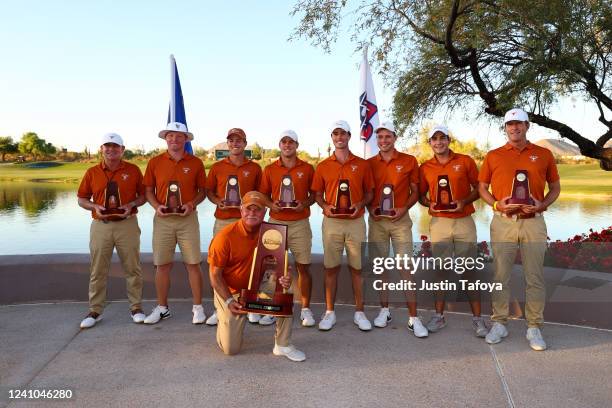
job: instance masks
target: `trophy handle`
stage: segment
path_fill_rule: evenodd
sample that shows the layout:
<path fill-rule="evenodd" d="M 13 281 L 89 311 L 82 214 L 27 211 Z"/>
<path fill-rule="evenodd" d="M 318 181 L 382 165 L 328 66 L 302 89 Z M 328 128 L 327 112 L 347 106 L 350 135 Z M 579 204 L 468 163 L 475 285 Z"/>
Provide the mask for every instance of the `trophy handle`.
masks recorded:
<path fill-rule="evenodd" d="M 285 250 L 284 265 L 284 275 L 282 276 L 288 276 L 288 249 Z M 283 286 L 283 294 L 286 294 L 287 292 L 287 288 L 286 290 Z"/>

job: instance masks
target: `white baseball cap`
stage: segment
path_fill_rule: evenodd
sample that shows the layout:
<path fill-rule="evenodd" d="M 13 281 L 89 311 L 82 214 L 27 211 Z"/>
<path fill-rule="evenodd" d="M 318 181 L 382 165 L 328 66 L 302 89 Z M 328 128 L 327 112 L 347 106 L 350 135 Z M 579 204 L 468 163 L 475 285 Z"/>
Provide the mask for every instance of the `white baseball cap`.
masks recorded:
<path fill-rule="evenodd" d="M 342 129 L 350 133 L 350 127 L 348 123 L 346 121 L 342 120 L 338 120 L 334 122 L 333 123 L 330 127 L 330 135 L 336 129 Z"/>
<path fill-rule="evenodd" d="M 447 127 L 443 125 L 436 125 L 430 130 L 429 135 L 429 139 L 431 139 L 434 135 L 436 132 L 440 132 L 447 136 L 448 138 L 449 134 L 449 131 Z"/>
<path fill-rule="evenodd" d="M 519 108 L 514 108 L 506 112 L 504 119 L 504 124 L 511 121 L 516 121 L 529 122 L 529 120 L 528 116 L 526 112 Z"/>
<path fill-rule="evenodd" d="M 107 133 L 102 137 L 101 144 L 102 145 L 109 143 L 113 143 L 118 145 L 120 146 L 124 146 L 123 140 L 122 140 L 121 136 L 115 133 Z"/>
<path fill-rule="evenodd" d="M 285 138 L 283 137 L 288 137 L 290 138 L 297 143 L 298 143 L 298 136 L 296 132 L 290 129 L 287 129 L 280 133 L 280 139 Z"/>
<path fill-rule="evenodd" d="M 159 137 L 165 140 L 167 133 L 172 132 L 179 132 L 183 133 L 187 135 L 189 141 L 192 141 L 194 138 L 193 134 L 187 131 L 187 128 L 185 124 L 178 122 L 170 122 L 169 124 L 168 122 L 166 129 L 159 132 Z"/>
<path fill-rule="evenodd" d="M 384 121 L 386 122 L 382 122 L 379 126 L 377 126 L 374 132 L 375 133 L 376 133 L 381 129 L 385 129 L 395 134 L 396 133 L 395 128 L 392 122 L 390 121 Z"/>

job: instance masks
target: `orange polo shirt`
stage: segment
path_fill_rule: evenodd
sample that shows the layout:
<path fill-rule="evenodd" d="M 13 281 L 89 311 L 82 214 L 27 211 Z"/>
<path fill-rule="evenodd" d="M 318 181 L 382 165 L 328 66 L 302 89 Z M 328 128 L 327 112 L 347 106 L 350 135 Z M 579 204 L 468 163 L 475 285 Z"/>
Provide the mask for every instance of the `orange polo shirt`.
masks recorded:
<path fill-rule="evenodd" d="M 380 154 L 380 153 L 368 159 L 368 163 L 370 164 L 375 182 L 374 197 L 369 207 L 371 211 L 379 207 L 382 190 L 384 184 L 393 184 L 393 191 L 394 205 L 396 208 L 405 207 L 411 192 L 410 183 L 418 184 L 419 180 L 418 171 L 418 164 L 414 156 L 394 150 L 390 161 L 386 162 Z"/>
<path fill-rule="evenodd" d="M 208 258 L 209 268 L 218 267 L 223 269 L 223 277 L 228 286 L 231 293 L 235 294 L 248 287 L 253 259 L 255 249 L 257 245 L 259 230 L 249 233 L 244 227 L 242 220 L 238 220 L 222 229 L 211 241 L 208 251 Z"/>
<path fill-rule="evenodd" d="M 280 199 L 281 182 L 283 177 L 288 174 L 291 176 L 294 190 L 295 200 L 300 201 L 307 201 L 314 174 L 314 167 L 298 158 L 294 167 L 290 169 L 284 166 L 280 157 L 278 160 L 266 166 L 263 172 L 262 181 L 258 191 L 264 194 L 271 197 L 274 202 Z M 285 221 L 294 221 L 310 217 L 310 208 L 306 207 L 302 211 L 298 212 L 291 209 L 284 209 L 279 212 L 270 213 L 272 217 L 278 220 Z"/>
<path fill-rule="evenodd" d="M 121 206 L 134 200 L 139 196 L 144 195 L 143 177 L 139 167 L 135 165 L 122 160 L 118 168 L 114 171 L 109 170 L 103 161 L 99 164 L 88 169 L 85 174 L 80 184 L 77 194 L 79 198 L 93 199 L 94 203 L 104 206 L 106 197 L 105 193 L 108 181 L 113 181 L 117 182 L 120 198 Z M 137 208 L 132 208 L 132 214 L 138 213 Z M 97 218 L 95 211 L 92 211 L 92 217 Z"/>
<path fill-rule="evenodd" d="M 453 201 L 464 199 L 471 193 L 471 184 L 478 184 L 478 170 L 475 162 L 471 157 L 463 154 L 455 153 L 451 150 L 449 160 L 446 164 L 441 164 L 435 156 L 421 164 L 419 171 L 419 179 L 420 177 L 419 190 L 421 195 L 428 191 L 430 200 L 435 202 L 437 198 L 438 175 L 448 175 Z M 463 211 L 457 212 L 429 212 L 430 216 L 453 218 L 461 218 L 469 215 L 475 212 L 474 205 L 471 203 L 463 207 Z"/>
<path fill-rule="evenodd" d="M 228 157 L 214 163 L 209 172 L 207 182 L 207 189 L 213 192 L 222 199 L 225 199 L 227 180 L 228 176 L 233 175 L 237 176 L 241 198 L 249 191 L 257 190 L 261 180 L 262 171 L 260 166 L 251 160 L 246 159 L 240 166 L 234 165 Z M 221 210 L 217 206 L 214 215 L 218 219 L 241 218 L 240 209 L 231 209 Z"/>
<path fill-rule="evenodd" d="M 190 154 L 185 154 L 178 162 L 172 159 L 167 151 L 151 159 L 148 164 L 145 172 L 144 181 L 144 185 L 148 187 L 154 187 L 157 201 L 162 204 L 165 204 L 169 182 L 175 180 L 179 182 L 182 204 L 194 200 L 198 189 L 205 189 L 206 185 L 206 177 L 204 167 L 202 161 L 198 158 Z"/>
<path fill-rule="evenodd" d="M 364 193 L 374 189 L 374 180 L 369 162 L 349 152 L 349 159 L 342 165 L 336 158 L 335 153 L 328 158 L 319 163 L 315 171 L 311 191 L 324 193 L 324 201 L 332 206 L 336 204 L 337 193 L 340 179 L 348 179 L 351 198 L 351 205 L 364 199 Z M 363 207 L 356 216 L 360 216 L 364 214 Z"/>
<path fill-rule="evenodd" d="M 553 155 L 549 150 L 529 142 L 521 152 L 508 143 L 501 147 L 490 151 L 486 156 L 477 179 L 481 182 L 490 184 L 492 194 L 497 201 L 512 195 L 513 181 L 517 170 L 526 170 L 529 183 L 530 194 L 539 201 L 543 201 L 546 182 L 555 182 L 560 179 Z"/>

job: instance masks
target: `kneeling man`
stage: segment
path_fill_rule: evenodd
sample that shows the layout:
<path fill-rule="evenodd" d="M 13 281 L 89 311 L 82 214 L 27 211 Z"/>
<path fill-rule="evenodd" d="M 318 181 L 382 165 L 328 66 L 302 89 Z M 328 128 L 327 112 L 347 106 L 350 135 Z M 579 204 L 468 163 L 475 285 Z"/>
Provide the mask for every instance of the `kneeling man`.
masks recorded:
<path fill-rule="evenodd" d="M 251 266 L 253 261 L 254 251 L 257 245 L 259 230 L 266 213 L 267 198 L 261 193 L 256 191 L 250 191 L 243 196 L 240 209 L 241 219 L 225 227 L 213 238 L 208 251 L 208 258 L 210 278 L 214 293 L 214 302 L 218 317 L 217 334 L 217 341 L 219 346 L 226 355 L 238 354 L 242 346 L 244 328 L 246 321 L 246 313 L 237 300 L 242 289 L 247 289 L 249 281 Z M 290 344 L 293 317 L 279 317 L 276 324 L 274 354 L 280 356 L 285 356 L 293 361 L 305 361 L 305 354 Z M 279 278 L 281 285 L 287 289 L 291 286 L 291 276 L 284 276 Z"/>

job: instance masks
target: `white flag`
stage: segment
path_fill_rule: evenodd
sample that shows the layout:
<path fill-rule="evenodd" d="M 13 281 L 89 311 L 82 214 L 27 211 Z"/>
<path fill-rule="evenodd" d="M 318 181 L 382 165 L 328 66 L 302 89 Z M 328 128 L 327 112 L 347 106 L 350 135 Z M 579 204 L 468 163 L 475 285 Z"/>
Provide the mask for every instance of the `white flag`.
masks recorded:
<path fill-rule="evenodd" d="M 376 136 L 374 132 L 379 123 L 378 109 L 376 103 L 376 99 L 370 69 L 367 57 L 367 45 L 363 54 L 363 60 L 360 67 L 360 95 L 359 99 L 360 119 L 360 137 L 364 144 L 364 153 L 363 158 L 367 159 L 377 154 L 379 151 L 376 141 Z"/>

